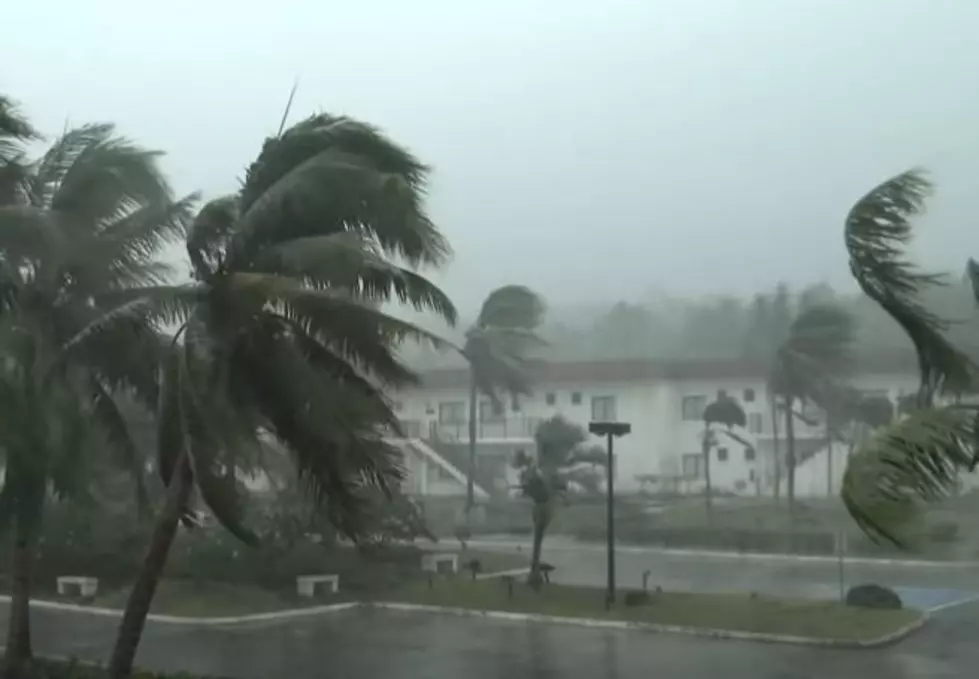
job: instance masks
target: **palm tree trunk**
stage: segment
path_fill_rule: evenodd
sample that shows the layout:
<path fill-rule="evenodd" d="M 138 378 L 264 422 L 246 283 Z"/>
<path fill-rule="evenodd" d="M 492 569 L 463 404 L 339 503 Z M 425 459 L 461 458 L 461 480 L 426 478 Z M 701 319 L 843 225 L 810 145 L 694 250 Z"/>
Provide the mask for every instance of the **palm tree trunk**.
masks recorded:
<path fill-rule="evenodd" d="M 157 519 L 145 558 L 143 567 L 130 593 L 117 634 L 108 670 L 110 679 L 125 679 L 131 676 L 136 653 L 158 583 L 166 563 L 169 551 L 177 531 L 180 519 L 189 499 L 192 487 L 192 476 L 189 463 L 185 456 L 181 454 L 169 485 L 164 506 Z"/>
<path fill-rule="evenodd" d="M 478 412 L 477 405 L 477 389 L 475 376 L 471 375 L 470 389 L 468 431 L 469 441 L 469 452 L 466 491 L 466 518 L 468 526 L 471 511 L 474 506 L 474 478 L 476 470 L 476 456 L 477 416 Z"/>
<path fill-rule="evenodd" d="M 18 677 L 32 657 L 32 649 L 30 623 L 30 606 L 31 578 L 34 556 L 34 543 L 22 519 L 15 518 L 15 532 L 11 568 L 12 584 L 6 650 L 4 660 L 4 677 Z"/>
<path fill-rule="evenodd" d="M 787 495 L 790 523 L 794 522 L 795 504 L 795 468 L 796 462 L 794 432 L 794 427 L 793 398 L 790 396 L 785 396 L 785 429 L 786 449 Z"/>
<path fill-rule="evenodd" d="M 712 526 L 712 491 L 710 471 L 710 457 L 711 445 L 710 440 L 711 432 L 709 427 L 705 427 L 703 435 L 702 450 L 704 464 L 705 482 L 705 500 L 706 518 L 708 526 Z"/>
<path fill-rule="evenodd" d="M 542 503 L 535 503 L 533 507 L 533 531 L 532 550 L 530 570 L 528 578 L 528 584 L 535 589 L 540 589 L 543 580 L 540 568 L 543 541 L 547 523 L 546 509 Z"/>
<path fill-rule="evenodd" d="M 774 495 L 776 502 L 780 499 L 782 466 L 781 461 L 779 436 L 778 417 L 777 397 L 773 396 L 770 401 L 773 432 L 774 461 Z"/>
<path fill-rule="evenodd" d="M 827 462 L 827 497 L 833 496 L 833 444 L 832 427 L 829 415 L 827 412 L 826 417 L 826 428 Z"/>

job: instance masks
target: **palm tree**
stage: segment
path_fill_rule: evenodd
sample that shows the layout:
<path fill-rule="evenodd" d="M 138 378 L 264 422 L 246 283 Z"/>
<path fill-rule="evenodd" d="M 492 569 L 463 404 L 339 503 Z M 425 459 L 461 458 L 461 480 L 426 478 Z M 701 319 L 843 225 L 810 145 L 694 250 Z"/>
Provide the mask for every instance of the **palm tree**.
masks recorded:
<path fill-rule="evenodd" d="M 22 437 L 5 440 L 7 469 L 2 486 L 13 530 L 13 591 L 6 660 L 8 667 L 21 666 L 31 655 L 28 621 L 30 567 L 46 493 L 57 470 L 42 437 L 33 451 L 24 436 L 41 433 L 64 408 L 50 405 L 72 394 L 80 400 L 78 407 L 106 432 L 107 444 L 131 472 L 141 493 L 143 467 L 113 396 L 128 389 L 148 403 L 156 399 L 154 367 L 161 346 L 154 327 L 133 321 L 104 324 L 99 320 L 120 314 L 119 296 L 131 286 L 159 280 L 168 270 L 152 258 L 157 249 L 182 232 L 194 198 L 175 201 L 156 164 L 158 154 L 141 148 L 115 134 L 112 125 L 88 125 L 65 132 L 36 163 L 19 163 L 0 205 L 0 320 L 5 328 L 4 348 L 11 373 L 5 388 L 22 390 L 15 402 L 26 412 Z M 22 464 L 19 456 L 28 456 L 32 463 Z"/>
<path fill-rule="evenodd" d="M 713 523 L 712 504 L 712 489 L 710 471 L 710 456 L 712 448 L 717 445 L 717 438 L 712 426 L 718 424 L 723 425 L 730 431 L 736 426 L 742 428 L 746 427 L 746 416 L 740 405 L 733 399 L 723 393 L 718 393 L 716 400 L 705 407 L 703 415 L 704 429 L 702 436 L 702 454 L 704 462 L 705 480 L 705 501 L 707 521 L 709 525 Z"/>
<path fill-rule="evenodd" d="M 769 380 L 769 388 L 783 413 L 786 450 L 787 497 L 790 515 L 794 514 L 796 456 L 795 449 L 795 420 L 801 417 L 795 410 L 796 405 L 803 406 L 808 400 L 820 406 L 821 395 L 826 392 L 826 385 L 842 372 L 848 364 L 850 347 L 854 338 L 853 318 L 838 306 L 822 304 L 803 308 L 792 322 L 786 339 L 776 351 Z"/>
<path fill-rule="evenodd" d="M 533 540 L 530 571 L 528 583 L 536 589 L 542 585 L 541 560 L 542 545 L 546 530 L 553 518 L 557 502 L 565 496 L 571 482 L 575 481 L 575 474 L 584 465 L 604 464 L 604 455 L 600 450 L 597 456 L 593 450 L 581 446 L 588 439 L 583 429 L 558 415 L 539 424 L 535 432 L 536 455 L 532 458 L 522 453 L 513 461 L 520 473 L 519 484 L 522 495 L 532 501 Z"/>
<path fill-rule="evenodd" d="M 863 292 L 893 318 L 908 336 L 915 348 L 921 380 L 913 410 L 901 403 L 906 415 L 878 430 L 868 437 L 850 459 L 840 494 L 851 516 L 872 539 L 903 545 L 901 530 L 920 504 L 946 497 L 955 490 L 961 470 L 973 470 L 977 462 L 976 442 L 979 429 L 976 407 L 957 404 L 936 406 L 933 399 L 941 392 L 962 393 L 974 383 L 975 368 L 967 356 L 954 347 L 944 335 L 949 325 L 922 305 L 921 295 L 931 288 L 946 284 L 943 276 L 922 271 L 904 257 L 903 247 L 912 239 L 912 218 L 922 212 L 932 186 L 922 171 L 914 169 L 895 176 L 877 186 L 856 202 L 845 219 L 845 239 L 852 272 Z M 979 287 L 972 279 L 979 300 Z M 970 259 L 969 272 L 976 270 Z"/>
<path fill-rule="evenodd" d="M 236 455 L 271 438 L 290 456 L 312 499 L 342 533 L 357 539 L 371 497 L 395 489 L 402 479 L 401 454 L 387 439 L 399 423 L 383 393 L 390 387 L 415 381 L 416 375 L 396 357 L 397 344 L 405 337 L 440 342 L 426 331 L 381 312 L 380 306 L 393 300 L 435 313 L 454 324 L 456 311 L 447 296 L 415 271 L 418 266 L 442 263 L 450 248 L 425 213 L 422 200 L 428 168 L 373 127 L 348 118 L 321 114 L 305 119 L 264 144 L 237 194 L 213 201 L 202 209 L 187 234 L 186 245 L 193 276 L 192 283 L 136 290 L 134 305 L 180 324 L 163 369 L 159 416 L 158 467 L 167 489 L 140 574 L 129 596 L 110 663 L 110 677 L 129 677 L 145 619 L 172 542 L 194 488 L 219 522 L 247 543 L 255 538 L 240 519 L 241 500 L 227 468 L 235 466 Z"/>
<path fill-rule="evenodd" d="M 462 353 L 470 367 L 470 388 L 468 428 L 469 446 L 466 510 L 467 522 L 474 503 L 474 490 L 476 462 L 477 423 L 479 418 L 478 399 L 481 394 L 489 398 L 495 407 L 502 408 L 500 393 L 508 393 L 514 398 L 531 393 L 531 383 L 528 361 L 530 352 L 544 343 L 537 334 L 543 319 L 545 307 L 541 298 L 526 286 L 508 285 L 494 290 L 484 301 L 476 321 L 467 331 Z"/>

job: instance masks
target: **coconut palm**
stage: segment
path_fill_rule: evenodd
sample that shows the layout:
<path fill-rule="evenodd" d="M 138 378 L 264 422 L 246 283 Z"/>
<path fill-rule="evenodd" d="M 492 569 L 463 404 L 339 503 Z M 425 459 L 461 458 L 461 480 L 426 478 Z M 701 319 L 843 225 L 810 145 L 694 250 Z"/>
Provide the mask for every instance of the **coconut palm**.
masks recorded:
<path fill-rule="evenodd" d="M 922 295 L 931 288 L 945 284 L 944 276 L 923 272 L 907 259 L 902 251 L 912 236 L 911 219 L 922 212 L 932 186 L 922 171 L 916 169 L 899 174 L 878 185 L 856 202 L 845 219 L 845 237 L 851 271 L 864 293 L 893 318 L 909 337 L 916 351 L 921 379 L 913 410 L 908 403 L 901 403 L 905 416 L 875 431 L 853 454 L 845 474 L 841 496 L 851 516 L 871 538 L 903 545 L 901 530 L 919 504 L 943 498 L 955 490 L 960 472 L 974 469 L 976 462 L 977 421 L 975 408 L 958 404 L 935 406 L 935 396 L 943 392 L 961 393 L 973 383 L 974 367 L 968 357 L 952 345 L 945 336 L 949 324 L 922 305 Z M 969 272 L 975 270 L 970 260 Z"/>
<path fill-rule="evenodd" d="M 399 424 L 384 395 L 386 389 L 415 381 L 415 374 L 396 357 L 397 346 L 403 338 L 439 342 L 424 330 L 382 312 L 380 306 L 393 301 L 432 311 L 454 324 L 455 308 L 442 292 L 415 271 L 418 266 L 440 264 L 448 254 L 448 244 L 424 212 L 423 195 L 428 168 L 373 127 L 348 118 L 321 114 L 305 119 L 264 144 L 237 194 L 213 201 L 200 210 L 185 240 L 194 280 L 183 285 L 140 289 L 133 302 L 133 315 L 145 313 L 179 324 L 163 369 L 159 416 L 158 467 L 167 489 L 142 570 L 128 599 L 110 664 L 111 677 L 128 677 L 152 598 L 181 518 L 187 518 L 194 488 L 219 522 L 248 543 L 255 538 L 239 517 L 242 502 L 227 468 L 236 465 L 235 456 L 270 439 L 289 455 L 310 496 L 340 531 L 356 540 L 369 498 L 397 487 L 402 477 L 401 454 L 387 439 Z"/>
<path fill-rule="evenodd" d="M 716 400 L 705 407 L 703 415 L 704 429 L 702 435 L 702 455 L 704 463 L 705 481 L 705 505 L 708 524 L 713 523 L 712 504 L 712 489 L 710 471 L 710 463 L 711 451 L 718 443 L 717 437 L 713 427 L 718 424 L 723 425 L 727 430 L 731 430 L 736 426 L 742 428 L 746 427 L 746 416 L 740 405 L 732 398 L 723 393 L 718 393 Z"/>
<path fill-rule="evenodd" d="M 6 449 L 7 470 L 3 483 L 7 522 L 13 530 L 13 592 L 7 650 L 8 667 L 24 664 L 31 652 L 27 625 L 31 555 L 38 535 L 46 492 L 57 469 L 42 437 L 33 451 L 23 437 L 44 431 L 64 408 L 49 405 L 73 393 L 79 400 L 78 407 L 106 432 L 107 445 L 133 474 L 141 494 L 143 466 L 113 396 L 121 390 L 129 390 L 148 403 L 156 400 L 155 363 L 162 347 L 154 327 L 131 319 L 103 325 L 100 320 L 120 313 L 119 295 L 132 286 L 159 281 L 168 271 L 154 260 L 155 251 L 182 232 L 194 197 L 176 201 L 158 168 L 156 152 L 147 151 L 116 135 L 111 125 L 88 125 L 65 132 L 37 162 L 18 162 L 18 173 L 6 176 L 10 180 L 0 210 L 0 322 L 4 327 L 3 346 L 11 377 L 6 390 L 21 390 L 15 401 L 25 420 L 22 437 L 0 441 Z M 5 428 L 6 436 L 14 436 L 14 428 Z"/>
<path fill-rule="evenodd" d="M 498 408 L 502 408 L 501 395 L 506 394 L 517 397 L 531 392 L 531 382 L 528 361 L 531 352 L 543 343 L 537 333 L 543 319 L 545 308 L 542 299 L 531 289 L 518 285 L 507 285 L 494 290 L 484 301 L 475 323 L 467 329 L 462 354 L 468 363 L 470 371 L 470 389 L 468 426 L 469 450 L 466 509 L 467 519 L 474 504 L 478 402 L 480 395 L 486 396 Z"/>
<path fill-rule="evenodd" d="M 801 417 L 795 408 L 809 402 L 819 405 L 827 384 L 841 374 L 848 364 L 854 333 L 852 317 L 843 309 L 834 305 L 820 304 L 802 309 L 792 322 L 786 339 L 777 349 L 771 369 L 769 389 L 784 417 L 785 462 L 787 483 L 786 492 L 790 515 L 794 513 L 796 456 L 795 421 Z"/>
<path fill-rule="evenodd" d="M 536 589 L 542 585 L 541 560 L 542 545 L 545 533 L 553 518 L 557 504 L 565 495 L 577 472 L 590 465 L 605 464 L 603 452 L 582 446 L 588 438 L 583 429 L 559 416 L 540 422 L 535 432 L 536 454 L 533 458 L 522 453 L 513 462 L 519 473 L 519 485 L 521 494 L 532 501 L 533 543 L 528 583 Z"/>

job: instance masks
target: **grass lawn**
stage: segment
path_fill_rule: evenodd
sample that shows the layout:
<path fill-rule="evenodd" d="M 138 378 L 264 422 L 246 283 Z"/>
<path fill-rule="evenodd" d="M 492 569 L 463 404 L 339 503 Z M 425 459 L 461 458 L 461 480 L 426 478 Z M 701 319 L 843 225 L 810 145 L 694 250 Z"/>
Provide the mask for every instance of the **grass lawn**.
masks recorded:
<path fill-rule="evenodd" d="M 164 580 L 159 584 L 151 609 L 151 613 L 188 617 L 215 617 L 236 616 L 336 603 L 356 598 L 341 592 L 336 595 L 325 594 L 311 598 L 302 598 L 293 593 L 273 591 L 257 587 L 216 582 L 206 582 L 186 580 Z M 59 599 L 99 607 L 117 609 L 124 609 L 129 593 L 129 587 L 104 593 L 84 602 L 59 596 Z"/>
<path fill-rule="evenodd" d="M 436 581 L 433 588 L 423 584 L 403 588 L 393 597 L 403 602 L 473 609 L 545 614 L 556 616 L 620 620 L 721 630 L 730 630 L 855 641 L 875 639 L 894 631 L 920 617 L 922 613 L 912 610 L 877 610 L 849 607 L 833 602 L 756 597 L 740 594 L 720 594 L 673 592 L 650 593 L 651 601 L 645 605 L 627 608 L 620 602 L 608 612 L 604 607 L 604 593 L 601 589 L 547 584 L 539 594 L 521 583 L 515 583 L 513 598 L 509 598 L 506 586 L 498 580 L 469 581 L 461 578 Z"/>

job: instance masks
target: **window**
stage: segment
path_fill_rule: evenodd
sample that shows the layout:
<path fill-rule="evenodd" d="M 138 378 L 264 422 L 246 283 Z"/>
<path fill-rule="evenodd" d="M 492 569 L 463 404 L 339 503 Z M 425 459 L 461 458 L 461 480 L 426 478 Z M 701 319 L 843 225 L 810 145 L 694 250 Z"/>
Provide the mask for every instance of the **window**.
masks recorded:
<path fill-rule="evenodd" d="M 555 405 L 556 399 L 556 395 L 552 392 L 547 392 L 545 398 L 546 404 L 551 406 Z"/>
<path fill-rule="evenodd" d="M 520 397 L 518 394 L 513 394 L 512 398 L 511 407 L 512 412 L 520 412 L 521 408 Z"/>
<path fill-rule="evenodd" d="M 608 422 L 617 420 L 616 409 L 616 402 L 614 396 L 596 396 L 591 398 L 591 417 L 592 421 L 604 421 Z"/>
<path fill-rule="evenodd" d="M 701 475 L 700 467 L 701 463 L 701 455 L 698 453 L 694 453 L 690 454 L 684 454 L 682 458 L 682 468 L 683 476 L 688 479 L 699 478 Z"/>
<path fill-rule="evenodd" d="M 582 401 L 582 396 L 581 392 L 573 392 L 571 395 L 571 401 L 572 405 L 580 405 Z"/>
<path fill-rule="evenodd" d="M 434 415 L 435 413 L 435 409 L 431 402 L 427 402 L 425 407 L 425 411 L 427 415 Z"/>
<path fill-rule="evenodd" d="M 456 478 L 443 466 L 430 461 L 426 464 L 426 472 L 429 482 L 451 481 Z"/>
<path fill-rule="evenodd" d="M 728 449 L 725 447 L 718 447 L 717 450 L 717 457 L 719 462 L 726 462 L 728 459 Z"/>
<path fill-rule="evenodd" d="M 502 403 L 488 400 L 480 401 L 480 410 L 479 417 L 481 422 L 491 422 L 503 420 L 503 408 Z"/>
<path fill-rule="evenodd" d="M 700 395 L 684 396 L 681 405 L 682 415 L 682 419 L 686 421 L 701 421 L 707 400 L 706 396 Z"/>
<path fill-rule="evenodd" d="M 755 450 L 749 447 L 744 449 L 744 460 L 750 462 L 755 460 L 756 454 Z"/>
<path fill-rule="evenodd" d="M 450 402 L 440 402 L 438 408 L 438 421 L 442 424 L 454 424 L 466 422 L 466 403 L 463 401 L 452 401 Z"/>
<path fill-rule="evenodd" d="M 750 413 L 748 416 L 748 432 L 754 434 L 760 434 L 763 430 L 763 415 L 760 413 Z"/>
<path fill-rule="evenodd" d="M 747 388 L 743 390 L 743 402 L 750 403 L 754 402 L 756 397 L 755 390 L 751 388 Z"/>

